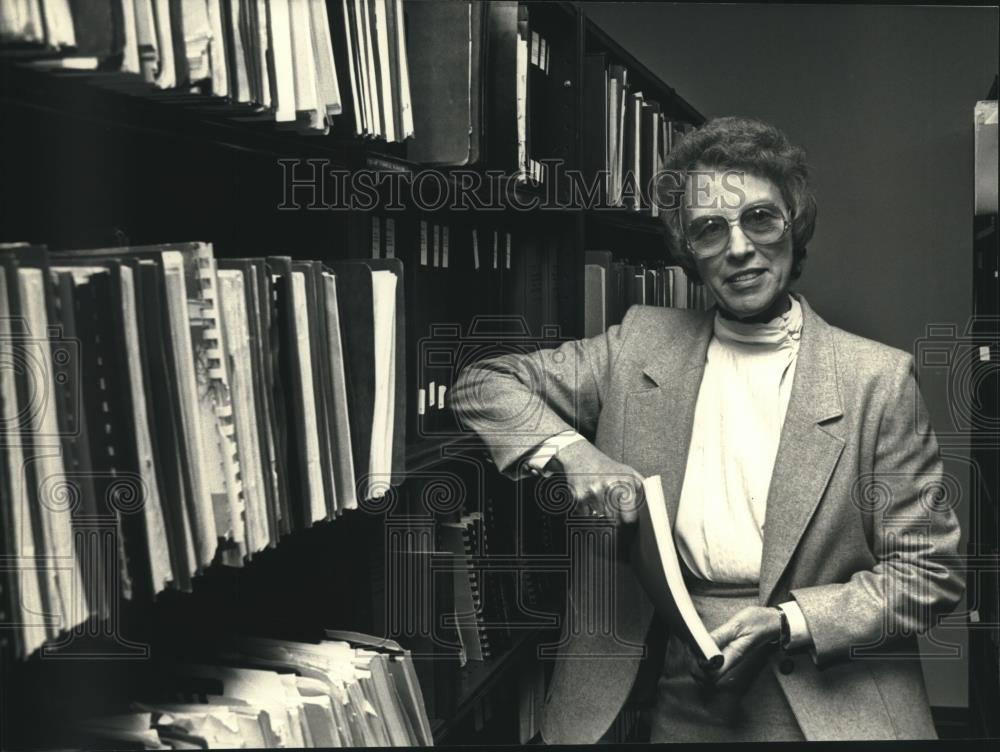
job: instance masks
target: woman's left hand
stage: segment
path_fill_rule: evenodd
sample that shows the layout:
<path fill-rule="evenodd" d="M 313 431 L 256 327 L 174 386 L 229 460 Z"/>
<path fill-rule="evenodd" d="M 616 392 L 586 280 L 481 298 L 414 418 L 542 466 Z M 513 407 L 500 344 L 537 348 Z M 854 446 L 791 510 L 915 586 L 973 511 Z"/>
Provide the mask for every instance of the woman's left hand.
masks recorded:
<path fill-rule="evenodd" d="M 767 644 L 776 642 L 780 638 L 781 628 L 781 618 L 777 608 L 752 606 L 740 611 L 726 622 L 711 632 L 712 637 L 722 652 L 724 659 L 723 665 L 713 676 L 715 684 L 724 686 L 731 683 L 738 683 L 750 664 L 757 665 L 757 661 L 750 659 L 760 654 L 758 649 Z"/>

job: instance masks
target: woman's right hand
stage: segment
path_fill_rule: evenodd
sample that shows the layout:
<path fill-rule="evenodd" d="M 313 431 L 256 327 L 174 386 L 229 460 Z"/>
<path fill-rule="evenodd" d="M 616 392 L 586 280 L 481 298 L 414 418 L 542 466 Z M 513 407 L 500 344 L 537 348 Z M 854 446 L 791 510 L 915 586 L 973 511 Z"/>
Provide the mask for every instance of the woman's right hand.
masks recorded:
<path fill-rule="evenodd" d="M 549 467 L 563 476 L 576 502 L 576 514 L 598 516 L 629 524 L 636 522 L 638 506 L 642 498 L 642 487 L 643 477 L 631 467 L 613 460 L 584 439 L 575 442 L 561 449 L 550 462 Z"/>

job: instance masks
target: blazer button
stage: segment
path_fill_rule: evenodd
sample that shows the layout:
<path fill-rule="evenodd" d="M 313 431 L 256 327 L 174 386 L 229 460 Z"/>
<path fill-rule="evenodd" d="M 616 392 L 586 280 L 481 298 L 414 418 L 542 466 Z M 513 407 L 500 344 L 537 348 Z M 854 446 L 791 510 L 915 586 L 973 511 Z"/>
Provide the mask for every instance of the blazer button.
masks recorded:
<path fill-rule="evenodd" d="M 784 658 L 779 664 L 779 670 L 781 674 L 787 675 L 792 673 L 794 669 L 794 664 L 793 660 L 789 658 Z"/>

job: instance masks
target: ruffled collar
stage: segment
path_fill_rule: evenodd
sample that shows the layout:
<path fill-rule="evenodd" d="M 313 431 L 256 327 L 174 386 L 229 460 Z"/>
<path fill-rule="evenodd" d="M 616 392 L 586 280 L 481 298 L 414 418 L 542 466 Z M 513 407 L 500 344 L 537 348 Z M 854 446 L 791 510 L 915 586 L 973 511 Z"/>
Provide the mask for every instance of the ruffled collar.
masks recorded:
<path fill-rule="evenodd" d="M 717 310 L 714 321 L 714 334 L 719 340 L 756 345 L 770 345 L 778 347 L 785 345 L 796 347 L 801 336 L 802 324 L 802 312 L 801 305 L 794 295 L 790 295 L 791 305 L 786 312 L 767 322 L 761 323 L 747 323 L 723 318 Z"/>

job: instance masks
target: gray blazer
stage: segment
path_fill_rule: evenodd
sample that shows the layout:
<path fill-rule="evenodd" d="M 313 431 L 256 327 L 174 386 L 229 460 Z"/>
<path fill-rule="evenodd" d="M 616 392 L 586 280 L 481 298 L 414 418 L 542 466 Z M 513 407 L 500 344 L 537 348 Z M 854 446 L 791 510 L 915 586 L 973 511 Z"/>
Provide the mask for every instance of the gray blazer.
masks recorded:
<path fill-rule="evenodd" d="M 965 586 L 961 574 L 940 558 L 957 555 L 960 532 L 952 498 L 941 498 L 943 465 L 916 383 L 911 355 L 826 324 L 798 294 L 803 310 L 803 328 L 794 380 L 767 500 L 759 603 L 771 606 L 793 598 L 801 607 L 814 641 L 814 651 L 795 655 L 778 652 L 769 661 L 807 740 L 935 738 L 919 663 L 915 635 L 956 604 Z M 466 367 L 451 392 L 452 405 L 462 423 L 484 438 L 499 469 L 519 475 L 517 461 L 546 437 L 574 427 L 610 457 L 633 467 L 644 476 L 661 474 L 672 521 L 676 512 L 714 313 L 633 305 L 622 322 L 601 335 L 528 354 L 501 356 Z M 597 549 L 571 589 L 561 643 L 546 702 L 541 734 L 548 743 L 594 743 L 610 727 L 630 693 L 642 659 L 654 609 L 623 555 Z M 596 591 L 606 592 L 613 580 L 612 630 L 593 629 Z M 617 530 L 624 553 L 630 537 Z M 585 574 L 602 571 L 604 583 Z M 581 581 L 592 597 L 579 597 Z"/>

